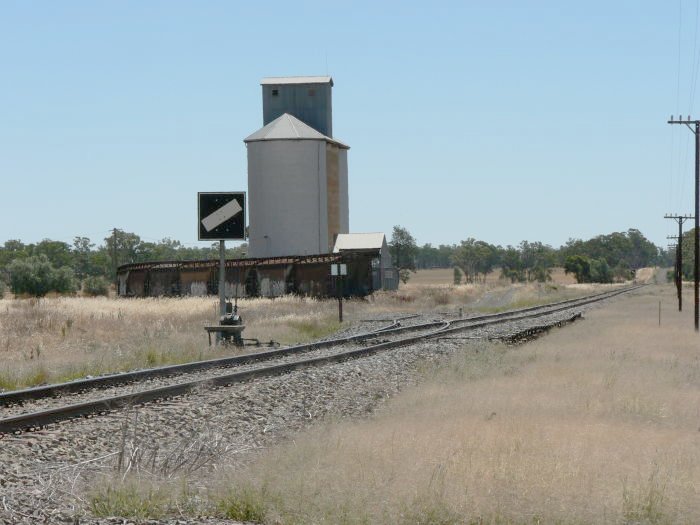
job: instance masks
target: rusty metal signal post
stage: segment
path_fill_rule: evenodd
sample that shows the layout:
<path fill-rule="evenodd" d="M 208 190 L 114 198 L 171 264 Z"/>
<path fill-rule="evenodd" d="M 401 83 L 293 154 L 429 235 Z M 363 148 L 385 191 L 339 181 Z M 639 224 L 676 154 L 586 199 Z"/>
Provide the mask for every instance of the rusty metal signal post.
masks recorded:
<path fill-rule="evenodd" d="M 695 134 L 695 195 L 694 226 L 695 230 L 694 235 L 694 326 L 696 332 L 700 331 L 700 317 L 699 312 L 700 300 L 699 296 L 700 288 L 700 206 L 700 120 L 691 120 L 689 116 L 687 120 L 683 120 L 681 115 L 675 121 L 672 115 L 668 122 L 670 124 L 684 124 Z"/>
<path fill-rule="evenodd" d="M 667 214 L 663 216 L 666 219 L 674 219 L 678 224 L 678 236 L 667 237 L 677 240 L 677 244 L 675 247 L 676 251 L 675 274 L 675 282 L 677 290 L 678 306 L 679 311 L 682 311 L 682 243 L 683 235 L 682 231 L 684 222 L 694 217 L 690 215 L 685 215 Z"/>

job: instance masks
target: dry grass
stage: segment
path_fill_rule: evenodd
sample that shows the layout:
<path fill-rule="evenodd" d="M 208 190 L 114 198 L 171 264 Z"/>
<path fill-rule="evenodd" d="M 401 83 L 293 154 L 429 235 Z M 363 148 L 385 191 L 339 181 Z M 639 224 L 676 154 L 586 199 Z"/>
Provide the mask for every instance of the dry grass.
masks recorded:
<path fill-rule="evenodd" d="M 209 349 L 203 325 L 216 323 L 218 300 L 211 298 L 168 298 L 122 299 L 65 297 L 61 298 L 0 300 L 0 388 L 10 389 L 116 371 L 147 367 L 231 354 L 235 350 L 219 347 Z M 335 331 L 339 326 L 331 303 L 292 297 L 273 300 L 257 299 L 241 301 L 241 307 L 247 327 L 245 337 L 258 337 L 264 341 L 275 340 L 285 344 L 313 339 Z"/>
<path fill-rule="evenodd" d="M 265 521 L 272 523 L 612 523 L 697 523 L 700 519 L 700 359 L 689 313 L 677 314 L 670 287 L 617 300 L 603 309 L 590 312 L 585 320 L 515 350 L 496 346 L 470 346 L 423 385 L 406 391 L 370 420 L 323 425 L 275 448 L 244 471 L 235 472 L 220 488 L 222 509 L 239 501 L 239 494 L 264 509 Z M 663 300 L 663 325 L 658 327 L 658 299 Z"/>
<path fill-rule="evenodd" d="M 408 284 L 427 285 L 449 285 L 453 284 L 453 268 L 436 268 L 432 269 L 426 269 L 418 270 L 410 275 L 410 279 Z M 566 285 L 575 284 L 576 281 L 573 275 L 565 273 L 563 268 L 553 268 L 552 275 L 552 284 L 559 285 Z M 486 283 L 491 285 L 504 284 L 504 280 L 500 276 L 500 269 L 496 269 L 486 276 Z"/>
<path fill-rule="evenodd" d="M 12 389 L 74 379 L 87 376 L 228 355 L 241 351 L 229 348 L 209 348 L 203 326 L 217 323 L 218 300 L 210 297 L 120 299 L 116 298 L 54 297 L 42 299 L 0 299 L 0 389 Z M 557 300 L 591 292 L 570 287 L 539 285 L 427 285 L 410 283 L 397 292 L 379 292 L 368 298 L 346 301 L 344 309 L 346 325 L 370 317 L 397 315 L 407 313 L 433 311 L 453 312 L 462 306 L 466 312 L 487 312 Z M 319 300 L 287 296 L 275 299 L 243 299 L 239 303 L 246 329 L 243 336 L 266 342 L 272 340 L 285 344 L 304 342 L 329 335 L 341 327 L 337 320 L 337 304 L 335 300 Z"/>

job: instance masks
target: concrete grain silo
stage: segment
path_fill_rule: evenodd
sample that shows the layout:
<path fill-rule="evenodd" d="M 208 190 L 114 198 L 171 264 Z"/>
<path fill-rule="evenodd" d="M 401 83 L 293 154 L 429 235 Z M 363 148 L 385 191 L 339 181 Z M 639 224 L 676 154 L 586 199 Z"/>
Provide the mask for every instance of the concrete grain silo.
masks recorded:
<path fill-rule="evenodd" d="M 263 80 L 264 127 L 245 139 L 248 157 L 249 257 L 274 257 L 292 255 L 311 255 L 331 252 L 338 234 L 349 232 L 347 146 L 329 135 L 332 129 L 330 90 L 333 84 L 331 77 L 294 77 Z M 327 132 L 314 128 L 314 124 Z"/>

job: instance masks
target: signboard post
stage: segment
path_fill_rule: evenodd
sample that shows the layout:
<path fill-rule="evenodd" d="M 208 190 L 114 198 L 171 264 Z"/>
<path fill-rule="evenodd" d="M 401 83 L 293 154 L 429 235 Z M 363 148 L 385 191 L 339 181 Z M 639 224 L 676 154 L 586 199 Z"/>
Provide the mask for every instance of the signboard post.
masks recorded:
<path fill-rule="evenodd" d="M 339 322 L 342 323 L 343 319 L 342 301 L 343 293 L 343 277 L 347 275 L 347 264 L 343 263 L 337 264 L 333 263 L 335 264 L 331 264 L 331 275 L 335 278 L 335 282 L 337 294 L 338 302 Z"/>
<path fill-rule="evenodd" d="M 198 240 L 219 240 L 219 309 L 221 318 L 226 314 L 225 295 L 225 240 L 245 240 L 245 192 L 198 192 Z M 217 332 L 217 342 L 222 335 Z"/>

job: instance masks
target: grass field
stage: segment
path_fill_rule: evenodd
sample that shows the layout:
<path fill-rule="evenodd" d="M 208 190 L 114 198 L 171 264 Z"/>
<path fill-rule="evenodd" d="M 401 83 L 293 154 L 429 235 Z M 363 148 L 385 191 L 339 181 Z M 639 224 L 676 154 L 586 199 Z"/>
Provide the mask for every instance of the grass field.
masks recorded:
<path fill-rule="evenodd" d="M 0 299 L 0 389 L 12 389 L 74 379 L 87 376 L 228 355 L 242 351 L 234 348 L 208 347 L 203 325 L 217 323 L 218 299 L 211 297 L 155 298 L 126 299 L 120 298 L 53 297 L 41 299 Z M 355 299 L 344 302 L 345 325 L 360 322 L 365 318 L 423 311 L 455 311 L 461 306 L 465 312 L 488 312 L 516 306 L 523 306 L 585 294 L 588 290 L 548 285 L 527 285 L 487 284 L 454 286 L 450 284 L 428 285 L 411 282 L 396 292 L 379 292 L 366 299 Z M 288 344 L 314 340 L 337 331 L 341 326 L 337 321 L 337 301 L 287 296 L 275 299 L 248 299 L 240 301 L 240 311 L 246 326 L 245 337 Z M 255 347 L 248 347 L 246 351 L 256 351 Z"/>
<path fill-rule="evenodd" d="M 425 381 L 402 392 L 370 417 L 352 421 L 325 421 L 266 451 L 245 468 L 220 466 L 194 489 L 185 480 L 132 479 L 97 488 L 89 495 L 94 507 L 109 511 L 147 508 L 155 515 L 198 502 L 188 513 L 210 512 L 267 523 L 332 524 L 667 524 L 700 522 L 700 356 L 692 322 L 692 308 L 678 314 L 673 289 L 669 286 L 653 286 L 586 313 L 585 319 L 523 346 L 509 347 L 487 342 L 468 344 L 451 358 L 424 369 Z"/>
<path fill-rule="evenodd" d="M 700 358 L 690 312 L 677 313 L 671 288 L 656 289 L 621 299 L 586 315 L 586 319 L 519 348 L 480 344 L 468 346 L 451 361 L 430 372 L 426 383 L 406 391 L 368 420 L 321 425 L 275 448 L 245 470 L 236 472 L 218 487 L 223 501 L 248 501 L 268 523 L 403 523 L 407 524 L 532 523 L 695 523 L 700 522 Z M 662 326 L 658 325 L 658 300 L 662 300 Z"/>

